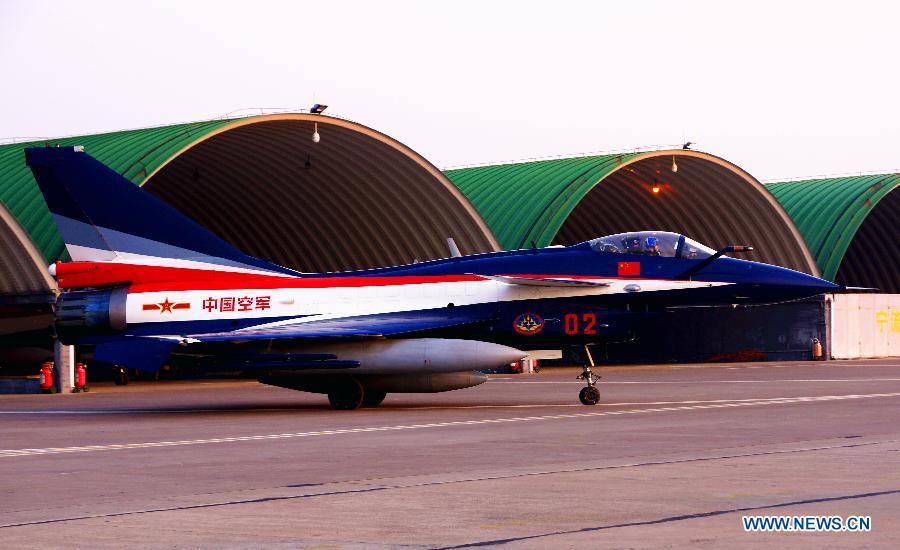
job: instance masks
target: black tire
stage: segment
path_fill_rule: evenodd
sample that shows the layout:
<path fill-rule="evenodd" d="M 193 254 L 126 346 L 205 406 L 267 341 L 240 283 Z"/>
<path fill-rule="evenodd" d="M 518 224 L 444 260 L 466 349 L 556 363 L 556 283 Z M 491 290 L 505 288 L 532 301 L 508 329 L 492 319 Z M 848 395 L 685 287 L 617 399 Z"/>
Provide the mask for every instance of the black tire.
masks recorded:
<path fill-rule="evenodd" d="M 386 392 L 382 392 L 366 390 L 364 393 L 363 406 L 368 407 L 376 407 L 382 403 L 386 397 Z"/>
<path fill-rule="evenodd" d="M 580 391 L 579 398 L 582 404 L 591 406 L 595 405 L 599 402 L 600 398 L 600 393 L 598 389 L 594 386 L 586 386 Z"/>
<path fill-rule="evenodd" d="M 329 403 L 336 410 L 354 410 L 358 408 L 362 405 L 365 393 L 362 385 L 356 380 L 351 378 L 341 382 L 331 389 L 328 394 Z"/>

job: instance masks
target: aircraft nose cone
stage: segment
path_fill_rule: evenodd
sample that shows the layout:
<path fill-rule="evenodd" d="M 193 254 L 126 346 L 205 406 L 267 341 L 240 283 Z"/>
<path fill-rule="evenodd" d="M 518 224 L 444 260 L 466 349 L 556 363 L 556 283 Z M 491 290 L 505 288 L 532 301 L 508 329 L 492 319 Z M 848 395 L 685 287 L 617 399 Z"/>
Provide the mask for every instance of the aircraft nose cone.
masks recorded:
<path fill-rule="evenodd" d="M 844 287 L 814 276 L 804 273 L 784 268 L 775 268 L 771 273 L 771 278 L 767 281 L 774 291 L 783 293 L 783 298 L 800 298 L 841 291 Z"/>
<path fill-rule="evenodd" d="M 826 293 L 838 291 L 843 289 L 842 286 L 814 276 L 803 273 L 795 272 L 790 272 L 794 275 L 790 279 L 789 284 L 806 288 L 810 290 L 815 290 L 819 293 Z"/>
<path fill-rule="evenodd" d="M 839 291 L 844 290 L 843 286 L 821 279 L 814 277 L 810 277 L 816 280 L 811 285 L 819 288 L 821 293 L 827 293 Z"/>

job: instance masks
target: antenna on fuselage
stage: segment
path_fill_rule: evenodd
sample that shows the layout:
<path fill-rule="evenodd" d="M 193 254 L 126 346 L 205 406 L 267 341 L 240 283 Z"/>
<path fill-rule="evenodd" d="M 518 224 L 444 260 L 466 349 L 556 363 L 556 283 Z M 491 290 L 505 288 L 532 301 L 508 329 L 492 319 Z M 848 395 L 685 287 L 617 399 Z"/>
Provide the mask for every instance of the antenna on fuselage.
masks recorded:
<path fill-rule="evenodd" d="M 447 244 L 450 253 L 450 257 L 461 257 L 462 255 L 453 237 L 447 237 Z"/>

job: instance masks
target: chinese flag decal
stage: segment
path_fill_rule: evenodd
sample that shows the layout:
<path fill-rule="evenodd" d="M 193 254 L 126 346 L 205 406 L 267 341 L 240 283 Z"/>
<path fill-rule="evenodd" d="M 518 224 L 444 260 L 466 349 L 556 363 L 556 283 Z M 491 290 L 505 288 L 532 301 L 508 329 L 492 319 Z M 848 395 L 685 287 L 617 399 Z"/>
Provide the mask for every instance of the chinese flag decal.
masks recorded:
<path fill-rule="evenodd" d="M 623 277 L 640 276 L 640 262 L 618 262 L 618 276 Z"/>

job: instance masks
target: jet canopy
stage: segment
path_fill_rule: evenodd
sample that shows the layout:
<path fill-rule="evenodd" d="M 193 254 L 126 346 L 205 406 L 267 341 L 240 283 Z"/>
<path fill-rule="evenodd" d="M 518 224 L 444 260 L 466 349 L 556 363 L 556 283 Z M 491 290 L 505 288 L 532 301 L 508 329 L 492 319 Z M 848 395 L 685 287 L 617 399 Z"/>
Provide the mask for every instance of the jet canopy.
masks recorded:
<path fill-rule="evenodd" d="M 621 233 L 598 238 L 587 242 L 595 252 L 646 255 L 684 259 L 701 259 L 706 258 L 714 254 L 714 250 L 680 234 L 669 232 L 653 231 Z"/>

